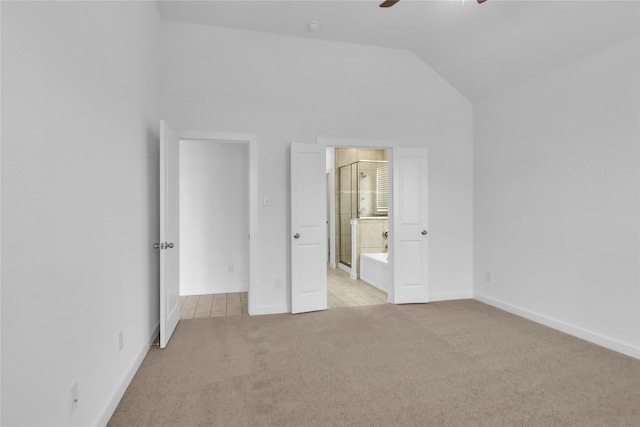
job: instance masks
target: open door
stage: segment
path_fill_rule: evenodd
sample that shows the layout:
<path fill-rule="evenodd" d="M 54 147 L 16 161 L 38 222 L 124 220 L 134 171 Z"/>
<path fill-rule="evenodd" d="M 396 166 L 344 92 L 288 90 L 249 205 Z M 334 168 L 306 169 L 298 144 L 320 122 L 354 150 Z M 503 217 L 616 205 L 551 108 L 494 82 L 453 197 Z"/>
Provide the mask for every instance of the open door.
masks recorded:
<path fill-rule="evenodd" d="M 408 303 L 423 303 L 429 301 L 428 280 L 428 238 L 427 234 L 428 214 L 428 198 L 427 155 L 426 148 L 393 148 L 393 184 L 392 239 L 393 249 L 390 254 L 393 274 L 393 288 L 390 302 L 397 304 Z"/>
<path fill-rule="evenodd" d="M 161 121 L 160 126 L 160 242 L 159 246 L 160 252 L 160 347 L 165 348 L 180 319 L 179 272 L 179 141 L 175 133 L 165 121 Z"/>
<path fill-rule="evenodd" d="M 291 286 L 291 304 L 292 314 L 327 309 L 326 234 L 326 213 L 325 162 L 326 150 L 324 146 L 314 144 L 292 143 L 291 148 Z"/>

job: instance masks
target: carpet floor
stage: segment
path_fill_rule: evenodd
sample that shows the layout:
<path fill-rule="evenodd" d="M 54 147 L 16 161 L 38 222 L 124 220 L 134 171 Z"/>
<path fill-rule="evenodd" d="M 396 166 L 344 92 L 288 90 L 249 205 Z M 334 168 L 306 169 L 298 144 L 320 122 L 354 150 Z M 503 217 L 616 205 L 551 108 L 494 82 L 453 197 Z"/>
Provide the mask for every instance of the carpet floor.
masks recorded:
<path fill-rule="evenodd" d="M 464 300 L 416 305 L 385 305 L 337 309 L 297 315 L 239 316 L 180 321 L 167 349 L 151 348 L 107 426 L 547 426 L 640 426 L 640 360 L 616 353 L 473 300 Z"/>

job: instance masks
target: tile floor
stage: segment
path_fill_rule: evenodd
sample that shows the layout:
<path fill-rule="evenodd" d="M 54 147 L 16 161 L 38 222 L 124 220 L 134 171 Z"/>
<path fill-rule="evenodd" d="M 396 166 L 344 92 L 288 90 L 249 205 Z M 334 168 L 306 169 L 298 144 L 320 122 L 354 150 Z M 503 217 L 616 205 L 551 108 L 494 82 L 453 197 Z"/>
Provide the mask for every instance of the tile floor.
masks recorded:
<path fill-rule="evenodd" d="M 359 279 L 355 280 L 350 279 L 349 273 L 339 269 L 327 268 L 328 308 L 363 306 L 369 305 L 386 304 L 388 300 L 387 293 Z"/>
<path fill-rule="evenodd" d="M 239 293 L 216 294 L 183 296 L 181 298 L 180 319 L 190 319 L 210 317 L 216 317 L 248 315 L 248 292 L 241 292 Z"/>
<path fill-rule="evenodd" d="M 382 304 L 387 304 L 387 293 L 361 280 L 352 280 L 346 272 L 339 269 L 327 268 L 327 283 L 328 293 L 327 298 L 328 308 L 362 306 Z M 181 296 L 180 319 L 190 319 L 212 317 L 248 315 L 248 295 L 246 291 L 238 293 Z"/>

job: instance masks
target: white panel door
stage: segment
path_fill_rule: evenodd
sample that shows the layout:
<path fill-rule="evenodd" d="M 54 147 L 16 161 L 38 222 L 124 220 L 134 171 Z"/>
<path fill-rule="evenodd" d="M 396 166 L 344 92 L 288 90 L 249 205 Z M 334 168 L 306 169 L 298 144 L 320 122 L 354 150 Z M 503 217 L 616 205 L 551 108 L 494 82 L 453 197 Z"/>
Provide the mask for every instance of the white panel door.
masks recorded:
<path fill-rule="evenodd" d="M 175 133 L 165 121 L 161 121 L 160 126 L 160 242 L 159 246 L 160 252 L 160 347 L 165 348 L 180 319 L 179 274 L 179 167 L 179 142 Z"/>
<path fill-rule="evenodd" d="M 326 255 L 327 251 L 326 228 L 325 148 L 314 144 L 291 143 L 291 282 L 291 302 L 292 314 L 327 309 L 327 300 Z"/>
<path fill-rule="evenodd" d="M 393 148 L 393 207 L 392 216 L 393 220 L 392 237 L 393 250 L 391 254 L 393 275 L 393 291 L 392 302 L 396 304 L 409 303 L 423 303 L 429 301 L 428 282 L 428 237 L 427 233 L 428 213 L 428 198 L 427 155 L 426 148 Z"/>

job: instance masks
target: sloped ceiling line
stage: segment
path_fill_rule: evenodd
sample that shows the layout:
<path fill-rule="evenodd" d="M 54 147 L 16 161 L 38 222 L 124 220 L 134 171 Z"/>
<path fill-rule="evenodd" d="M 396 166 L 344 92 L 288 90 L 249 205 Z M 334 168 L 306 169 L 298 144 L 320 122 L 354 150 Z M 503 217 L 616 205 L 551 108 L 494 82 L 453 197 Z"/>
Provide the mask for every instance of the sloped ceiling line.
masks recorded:
<path fill-rule="evenodd" d="M 549 0 L 489 0 L 481 5 L 471 1 L 419 1 L 405 0 L 388 9 L 380 9 L 377 1 L 188 1 L 157 1 L 161 18 L 170 21 L 215 26 L 324 40 L 371 45 L 412 51 L 468 99 L 473 102 L 619 42 L 640 34 L 640 1 Z M 320 26 L 316 31 L 308 31 L 307 24 L 316 20 Z"/>

